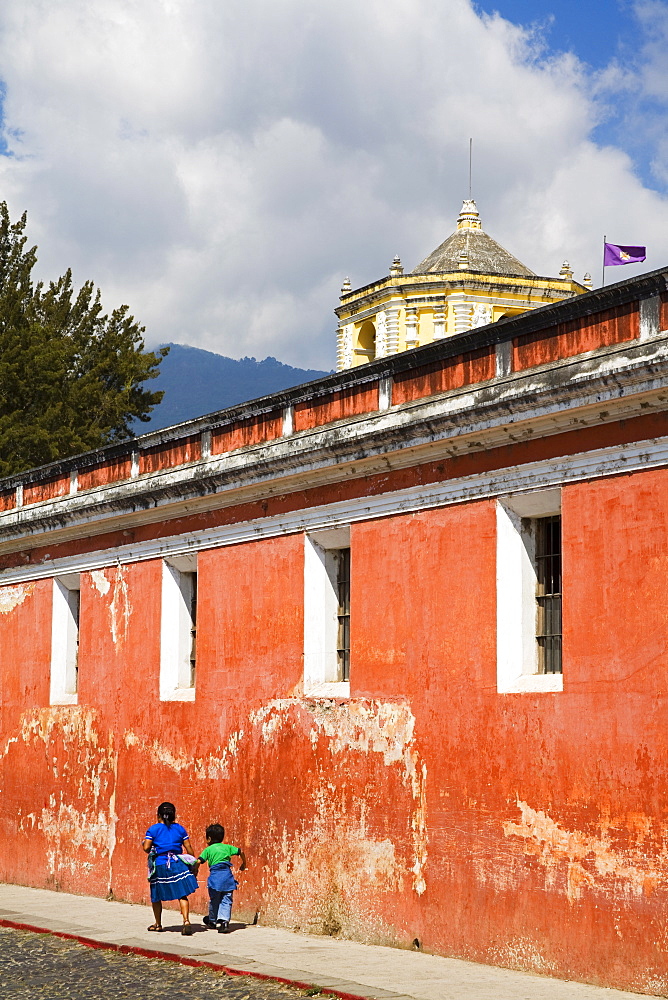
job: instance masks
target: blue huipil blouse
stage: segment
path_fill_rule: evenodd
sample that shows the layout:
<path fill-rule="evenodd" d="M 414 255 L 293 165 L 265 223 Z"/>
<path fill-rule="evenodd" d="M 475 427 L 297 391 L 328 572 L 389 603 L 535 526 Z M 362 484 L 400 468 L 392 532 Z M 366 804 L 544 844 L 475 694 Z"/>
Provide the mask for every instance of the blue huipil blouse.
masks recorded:
<path fill-rule="evenodd" d="M 183 842 L 188 839 L 188 832 L 179 822 L 174 822 L 169 825 L 162 823 L 156 823 L 149 827 L 145 835 L 145 839 L 151 839 L 156 852 L 154 858 L 155 864 L 166 864 L 169 856 L 183 853 Z"/>

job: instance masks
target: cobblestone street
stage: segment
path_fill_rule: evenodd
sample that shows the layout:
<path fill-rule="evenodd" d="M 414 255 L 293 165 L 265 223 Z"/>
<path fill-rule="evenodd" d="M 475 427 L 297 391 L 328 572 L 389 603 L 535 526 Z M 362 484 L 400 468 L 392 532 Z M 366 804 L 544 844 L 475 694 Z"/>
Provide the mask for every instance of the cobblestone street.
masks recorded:
<path fill-rule="evenodd" d="M 303 991 L 247 977 L 231 976 L 211 970 L 192 968 L 160 959 L 151 959 L 91 948 L 50 935 L 0 928 L 0 1000 L 142 1000 L 166 1000 L 173 997 L 179 1000 L 296 1000 L 304 995 Z"/>

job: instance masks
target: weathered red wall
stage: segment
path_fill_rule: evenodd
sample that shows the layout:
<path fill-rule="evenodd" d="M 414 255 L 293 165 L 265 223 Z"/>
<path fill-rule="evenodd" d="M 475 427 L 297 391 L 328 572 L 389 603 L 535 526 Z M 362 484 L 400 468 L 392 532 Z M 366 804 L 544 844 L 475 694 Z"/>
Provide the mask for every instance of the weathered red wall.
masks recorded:
<path fill-rule="evenodd" d="M 185 463 L 197 461 L 201 458 L 201 435 L 193 435 L 179 440 L 159 445 L 140 452 L 139 467 L 140 474 L 158 471 L 171 468 Z"/>
<path fill-rule="evenodd" d="M 427 949 L 451 951 L 467 957 L 646 990 L 665 990 L 668 974 L 664 943 L 667 886 L 668 810 L 662 792 L 667 780 L 668 608 L 664 582 L 668 574 L 668 471 L 659 471 L 571 487 L 563 491 L 565 691 L 560 694 L 498 696 L 495 681 L 495 533 L 493 505 L 484 503 L 353 527 L 354 579 L 355 684 L 369 697 L 408 702 L 415 719 L 416 753 L 426 768 L 427 889 L 421 898 L 409 891 L 402 900 L 399 936 L 419 938 Z M 385 808 L 397 844 L 401 844 L 402 818 Z M 415 821 L 402 829 L 415 834 Z"/>
<path fill-rule="evenodd" d="M 604 346 L 635 339 L 639 336 L 639 308 L 636 302 L 613 308 L 594 315 L 565 322 L 538 332 L 515 338 L 513 342 L 513 370 L 519 370 L 569 357 Z"/>
<path fill-rule="evenodd" d="M 131 470 L 131 459 L 128 455 L 113 461 L 108 461 L 95 466 L 79 470 L 78 475 L 78 490 L 85 490 L 130 478 Z"/>
<path fill-rule="evenodd" d="M 113 746 L 95 704 L 94 690 L 101 692 L 94 667 L 81 673 L 81 702 L 79 706 L 49 707 L 51 616 L 51 580 L 0 588 L 0 642 L 2 678 L 2 807 L 0 819 L 4 847 L 1 871 L 3 880 L 105 896 L 109 886 L 109 815 L 114 786 Z M 91 590 L 83 579 L 80 612 L 91 622 Z M 82 632 L 82 659 L 89 660 L 87 631 Z"/>
<path fill-rule="evenodd" d="M 572 487 L 563 491 L 565 691 L 560 695 L 498 695 L 495 690 L 494 527 L 490 504 L 395 520 L 383 534 L 383 576 L 375 581 L 372 607 L 359 612 L 372 656 L 377 657 L 378 692 L 392 684 L 394 669 L 411 684 L 410 702 L 427 771 L 428 887 L 421 903 L 411 895 L 405 913 L 427 948 L 449 948 L 468 957 L 646 989 L 665 981 L 668 972 L 663 944 L 668 883 L 665 867 L 667 810 L 660 793 L 666 779 L 668 731 L 665 726 L 668 604 L 663 583 L 668 571 L 668 474 L 664 471 Z M 374 557 L 374 525 L 354 530 L 359 561 Z M 369 549 L 359 551 L 360 532 L 369 536 Z"/>
<path fill-rule="evenodd" d="M 297 403 L 294 408 L 294 428 L 296 432 L 325 424 L 332 421 L 376 410 L 378 406 L 378 385 L 376 381 L 369 385 L 365 384 L 344 389 L 310 401 Z"/>
<path fill-rule="evenodd" d="M 495 350 L 487 347 L 454 357 L 444 365 L 443 361 L 395 376 L 392 397 L 393 404 L 398 404 L 490 379 L 495 375 Z"/>
<path fill-rule="evenodd" d="M 257 417 L 236 421 L 212 432 L 211 454 L 218 454 L 275 439 L 281 436 L 282 430 L 282 414 L 271 413 Z"/>
<path fill-rule="evenodd" d="M 660 294 L 660 314 L 659 319 L 660 329 L 664 330 L 668 329 L 668 293 L 664 292 Z"/>
<path fill-rule="evenodd" d="M 23 494 L 23 503 L 25 505 L 51 499 L 69 494 L 70 484 L 69 476 L 56 479 L 24 485 Z"/>
<path fill-rule="evenodd" d="M 82 574 L 79 706 L 49 707 L 51 582 L 0 588 L 2 794 L 0 875 L 4 880 L 137 900 L 148 899 L 141 838 L 162 798 L 174 799 L 198 849 L 206 823 L 221 818 L 231 839 L 247 847 L 252 861 L 237 898 L 238 912 L 283 924 L 409 946 L 417 937 L 425 949 L 648 991 L 668 989 L 665 931 L 668 810 L 666 805 L 668 664 L 668 471 L 660 470 L 569 486 L 562 491 L 565 568 L 563 693 L 498 695 L 496 689 L 495 511 L 492 501 L 473 503 L 352 525 L 352 673 L 350 702 L 319 702 L 301 698 L 303 634 L 303 537 L 297 535 L 207 551 L 199 555 L 197 700 L 193 703 L 159 702 L 160 563 L 151 561 Z"/>

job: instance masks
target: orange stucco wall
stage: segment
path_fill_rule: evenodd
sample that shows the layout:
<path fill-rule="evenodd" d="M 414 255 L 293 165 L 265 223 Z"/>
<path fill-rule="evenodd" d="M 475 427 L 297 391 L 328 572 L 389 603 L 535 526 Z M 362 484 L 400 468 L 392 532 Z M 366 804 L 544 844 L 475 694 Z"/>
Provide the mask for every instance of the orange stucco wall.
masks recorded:
<path fill-rule="evenodd" d="M 140 453 L 139 464 L 140 474 L 158 471 L 199 460 L 201 456 L 201 435 L 193 435 L 182 439 L 153 447 Z"/>
<path fill-rule="evenodd" d="M 52 499 L 56 497 L 67 495 L 70 490 L 70 483 L 69 476 L 32 484 L 25 484 L 23 492 L 23 501 L 24 505 Z"/>
<path fill-rule="evenodd" d="M 81 469 L 78 473 L 78 490 L 85 490 L 130 478 L 131 470 L 131 458 L 127 456 L 114 461 L 108 461 L 89 468 Z"/>
<path fill-rule="evenodd" d="M 218 454 L 244 447 L 275 439 L 281 436 L 282 428 L 282 417 L 280 413 L 270 413 L 262 416 L 234 422 L 214 431 L 212 435 L 211 454 Z"/>
<path fill-rule="evenodd" d="M 601 313 L 559 324 L 536 333 L 515 338 L 513 342 L 513 370 L 520 370 L 586 352 L 604 346 L 635 339 L 639 336 L 639 314 L 638 303 L 632 303 L 607 310 Z"/>
<path fill-rule="evenodd" d="M 659 319 L 660 329 L 663 330 L 668 329 L 668 293 L 664 292 L 660 296 L 660 315 Z"/>
<path fill-rule="evenodd" d="M 375 382 L 370 385 L 353 386 L 314 400 L 296 404 L 294 408 L 294 430 L 298 432 L 313 427 L 320 426 L 329 422 L 363 413 L 372 412 L 378 408 L 378 386 Z"/>
<path fill-rule="evenodd" d="M 194 703 L 159 702 L 160 562 L 150 561 L 82 574 L 79 706 L 49 707 L 51 581 L 0 588 L 2 790 L 0 879 L 146 902 L 144 859 L 138 844 L 159 800 L 174 799 L 198 849 L 206 823 L 220 818 L 253 859 L 237 898 L 238 912 L 287 925 L 409 946 L 416 937 L 426 949 L 642 990 L 668 988 L 668 962 L 663 944 L 668 897 L 666 784 L 668 683 L 668 469 L 569 486 L 562 493 L 564 564 L 564 692 L 499 696 L 496 691 L 496 521 L 493 501 L 483 501 L 352 525 L 352 660 L 350 701 L 318 702 L 301 697 L 303 633 L 303 537 L 295 535 L 202 552 L 199 557 L 197 696 Z"/>
<path fill-rule="evenodd" d="M 438 362 L 395 377 L 392 396 L 392 400 L 395 405 L 493 378 L 495 371 L 495 353 L 493 348 L 484 348 L 454 357 L 448 363 Z"/>
<path fill-rule="evenodd" d="M 489 962 L 532 966 L 543 971 L 650 990 L 668 974 L 663 941 L 668 882 L 664 861 L 668 835 L 668 809 L 661 791 L 668 776 L 668 731 L 664 724 L 668 692 L 668 601 L 663 583 L 668 572 L 668 472 L 662 471 L 565 488 L 562 495 L 564 566 L 564 693 L 547 695 L 497 695 L 495 683 L 495 528 L 491 503 L 393 519 L 384 526 L 381 543 L 378 524 L 354 527 L 355 564 L 379 569 L 378 549 L 382 545 L 382 568 L 359 611 L 356 635 L 362 632 L 356 676 L 372 697 L 408 698 L 415 721 L 417 749 L 427 768 L 428 879 L 424 897 L 408 894 L 404 911 L 407 924 L 428 949 L 442 950 L 445 942 L 455 953 Z"/>

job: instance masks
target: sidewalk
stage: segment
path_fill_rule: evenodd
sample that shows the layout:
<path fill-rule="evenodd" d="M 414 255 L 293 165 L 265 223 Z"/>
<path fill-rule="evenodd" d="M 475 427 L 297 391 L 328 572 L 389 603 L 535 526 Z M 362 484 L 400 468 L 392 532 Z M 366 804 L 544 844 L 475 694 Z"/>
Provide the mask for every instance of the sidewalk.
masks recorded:
<path fill-rule="evenodd" d="M 233 925 L 236 929 L 225 936 L 206 929 L 194 917 L 194 935 L 181 937 L 179 911 L 167 910 L 163 913 L 164 934 L 154 934 L 145 930 L 152 919 L 150 908 L 5 884 L 0 886 L 0 925 L 19 925 L 83 939 L 84 943 L 114 946 L 127 951 L 176 958 L 189 964 L 200 963 L 310 987 L 318 986 L 339 996 L 367 1000 L 550 1000 L 638 1000 L 639 994 L 612 990 L 392 948 L 370 946 L 326 937 L 314 937 L 269 927 Z"/>

